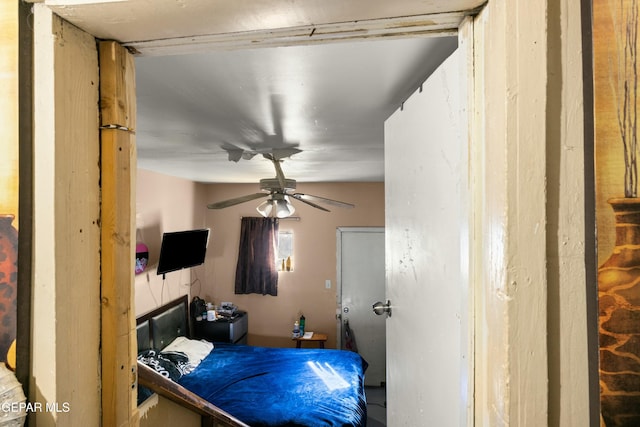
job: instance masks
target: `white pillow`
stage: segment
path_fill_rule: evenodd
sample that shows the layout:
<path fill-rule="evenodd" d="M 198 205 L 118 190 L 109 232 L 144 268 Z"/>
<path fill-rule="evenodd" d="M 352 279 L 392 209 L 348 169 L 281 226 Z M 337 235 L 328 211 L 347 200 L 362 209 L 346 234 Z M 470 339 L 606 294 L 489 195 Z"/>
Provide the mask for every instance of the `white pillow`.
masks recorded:
<path fill-rule="evenodd" d="M 204 340 L 192 340 L 180 335 L 175 340 L 162 350 L 162 352 L 181 352 L 186 354 L 189 360 L 189 364 L 192 365 L 192 369 L 198 366 L 203 359 L 211 352 L 214 347 L 212 343 Z"/>

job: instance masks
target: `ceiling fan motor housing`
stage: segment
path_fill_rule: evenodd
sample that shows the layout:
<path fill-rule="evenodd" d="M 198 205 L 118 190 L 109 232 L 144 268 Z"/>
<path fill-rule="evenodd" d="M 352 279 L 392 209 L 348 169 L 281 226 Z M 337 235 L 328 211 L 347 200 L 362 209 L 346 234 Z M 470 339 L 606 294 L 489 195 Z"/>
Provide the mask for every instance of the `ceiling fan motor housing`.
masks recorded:
<path fill-rule="evenodd" d="M 296 180 L 292 179 L 285 179 L 285 185 L 282 189 L 277 178 L 269 178 L 265 179 L 260 179 L 260 189 L 265 190 L 269 192 L 285 192 L 292 191 L 296 189 Z"/>

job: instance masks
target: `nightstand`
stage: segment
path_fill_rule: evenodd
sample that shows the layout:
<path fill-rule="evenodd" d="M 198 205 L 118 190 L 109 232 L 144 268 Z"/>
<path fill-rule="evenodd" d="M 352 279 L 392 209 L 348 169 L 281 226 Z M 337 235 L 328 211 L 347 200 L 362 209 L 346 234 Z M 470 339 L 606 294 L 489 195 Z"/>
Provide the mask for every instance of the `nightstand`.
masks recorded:
<path fill-rule="evenodd" d="M 302 341 L 303 342 L 318 342 L 319 348 L 323 349 L 325 343 L 327 339 L 327 335 L 323 333 L 321 333 L 313 332 L 313 335 L 309 338 L 300 337 L 298 338 L 292 338 L 296 343 L 296 348 L 301 348 Z"/>
<path fill-rule="evenodd" d="M 238 311 L 236 317 L 230 319 L 220 318 L 214 321 L 209 321 L 205 320 L 193 322 L 194 338 L 199 339 L 204 339 L 211 342 L 222 342 L 238 344 L 247 344 L 248 320 L 248 313 L 244 312 Z"/>

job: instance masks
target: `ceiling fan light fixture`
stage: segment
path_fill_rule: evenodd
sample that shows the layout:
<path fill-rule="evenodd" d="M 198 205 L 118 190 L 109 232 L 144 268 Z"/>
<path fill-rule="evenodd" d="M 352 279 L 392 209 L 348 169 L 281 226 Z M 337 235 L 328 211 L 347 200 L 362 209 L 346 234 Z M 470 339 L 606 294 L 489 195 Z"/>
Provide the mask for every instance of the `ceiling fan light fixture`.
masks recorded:
<path fill-rule="evenodd" d="M 267 200 L 263 202 L 255 209 L 264 217 L 269 217 L 272 211 L 273 207 L 273 203 L 271 200 Z"/>
<path fill-rule="evenodd" d="M 276 206 L 276 217 L 283 218 L 291 216 L 295 212 L 295 208 L 289 201 L 287 196 L 283 199 L 275 200 L 274 203 Z"/>

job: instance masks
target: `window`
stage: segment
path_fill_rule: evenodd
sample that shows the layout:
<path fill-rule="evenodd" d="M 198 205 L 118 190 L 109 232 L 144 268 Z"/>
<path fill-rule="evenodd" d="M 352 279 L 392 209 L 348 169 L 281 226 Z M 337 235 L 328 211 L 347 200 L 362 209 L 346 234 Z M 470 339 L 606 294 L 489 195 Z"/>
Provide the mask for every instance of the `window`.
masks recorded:
<path fill-rule="evenodd" d="M 276 262 L 277 267 L 278 271 L 293 271 L 293 263 L 292 265 L 293 255 L 292 247 L 293 241 L 293 233 L 290 231 L 280 231 L 278 234 L 278 250 Z"/>

